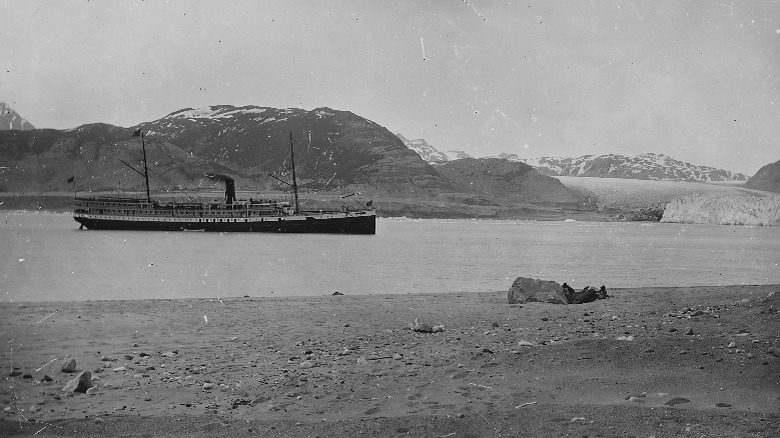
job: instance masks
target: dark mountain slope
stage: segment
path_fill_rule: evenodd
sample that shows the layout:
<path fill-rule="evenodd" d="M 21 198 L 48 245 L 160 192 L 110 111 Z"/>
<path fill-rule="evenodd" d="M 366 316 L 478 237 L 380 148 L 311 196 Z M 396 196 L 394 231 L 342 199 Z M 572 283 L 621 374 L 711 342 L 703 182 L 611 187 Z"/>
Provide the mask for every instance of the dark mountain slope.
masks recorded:
<path fill-rule="evenodd" d="M 424 195 L 451 190 L 450 184 L 391 133 L 377 124 L 348 112 L 323 108 L 312 111 L 219 105 L 195 110 L 181 110 L 144 125 L 152 189 L 193 188 L 215 185 L 211 180 L 204 180 L 204 173 L 226 173 L 236 177 L 238 189 L 269 190 L 282 188 L 268 173 L 281 173 L 290 168 L 290 137 L 292 133 L 300 187 L 307 189 L 344 191 L 357 189 L 371 191 Z M 91 124 L 67 130 L 0 131 L 0 189 L 8 191 L 35 191 L 68 190 L 67 177 L 75 175 L 80 190 L 103 190 L 111 188 L 137 189 L 144 183 L 122 160 L 138 170 L 142 168 L 140 139 L 131 137 L 133 129 L 103 124 Z"/>
<path fill-rule="evenodd" d="M 464 158 L 436 166 L 436 170 L 451 179 L 460 190 L 467 192 L 474 192 L 493 197 L 500 197 L 520 202 L 564 204 L 585 206 L 591 203 L 589 199 L 576 192 L 572 191 L 555 178 L 539 174 L 529 165 L 497 158 Z"/>
<path fill-rule="evenodd" d="M 748 181 L 745 185 L 745 187 L 753 189 L 768 191 L 776 193 L 780 193 L 780 161 L 768 164 L 764 166 L 752 177 Z"/>

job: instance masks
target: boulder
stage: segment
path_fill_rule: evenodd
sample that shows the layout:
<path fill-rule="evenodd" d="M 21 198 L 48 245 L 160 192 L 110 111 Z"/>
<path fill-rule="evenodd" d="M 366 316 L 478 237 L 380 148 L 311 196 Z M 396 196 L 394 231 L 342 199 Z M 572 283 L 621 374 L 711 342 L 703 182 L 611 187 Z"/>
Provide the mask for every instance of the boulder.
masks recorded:
<path fill-rule="evenodd" d="M 66 384 L 61 390 L 61 392 L 77 392 L 86 393 L 87 389 L 92 388 L 91 377 L 91 373 L 88 371 L 83 371 L 72 379 L 66 383 Z"/>
<path fill-rule="evenodd" d="M 514 282 L 508 292 L 508 304 L 522 304 L 530 302 L 543 302 L 557 304 L 570 304 L 563 291 L 562 285 L 556 282 L 523 277 L 518 277 Z"/>

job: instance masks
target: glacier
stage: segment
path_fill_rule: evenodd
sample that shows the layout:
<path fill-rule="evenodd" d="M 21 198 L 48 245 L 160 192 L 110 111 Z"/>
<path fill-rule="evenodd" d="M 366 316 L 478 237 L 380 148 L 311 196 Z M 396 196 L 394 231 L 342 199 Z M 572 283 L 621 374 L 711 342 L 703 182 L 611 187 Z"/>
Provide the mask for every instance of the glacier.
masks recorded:
<path fill-rule="evenodd" d="M 666 205 L 661 222 L 680 223 L 764 226 L 780 226 L 780 196 L 775 195 L 757 196 L 734 196 L 706 194 L 687 194 L 674 199 Z"/>

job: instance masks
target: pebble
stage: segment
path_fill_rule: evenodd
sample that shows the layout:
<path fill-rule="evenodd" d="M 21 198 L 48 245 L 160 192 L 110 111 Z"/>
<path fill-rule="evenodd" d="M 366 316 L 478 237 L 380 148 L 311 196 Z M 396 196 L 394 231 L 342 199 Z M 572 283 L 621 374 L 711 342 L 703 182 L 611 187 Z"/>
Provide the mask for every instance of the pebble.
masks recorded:
<path fill-rule="evenodd" d="M 734 342 L 730 342 L 727 346 L 727 348 L 734 348 L 736 347 L 736 343 Z"/>
<path fill-rule="evenodd" d="M 631 335 L 627 335 L 629 336 L 620 336 L 616 338 L 616 340 L 623 341 L 634 341 L 634 337 Z"/>
<path fill-rule="evenodd" d="M 113 371 L 116 372 L 125 371 L 126 369 L 126 367 L 122 366 L 114 368 L 113 367 Z"/>
<path fill-rule="evenodd" d="M 533 343 L 529 341 L 522 340 L 518 342 L 518 346 L 528 347 L 532 347 L 533 345 Z"/>
<path fill-rule="evenodd" d="M 685 334 L 688 335 L 694 335 L 694 332 L 692 328 L 690 327 L 689 326 L 686 330 Z"/>
<path fill-rule="evenodd" d="M 202 388 L 205 390 L 209 390 L 213 389 L 214 385 L 212 383 L 206 382 L 208 383 L 204 383 Z"/>

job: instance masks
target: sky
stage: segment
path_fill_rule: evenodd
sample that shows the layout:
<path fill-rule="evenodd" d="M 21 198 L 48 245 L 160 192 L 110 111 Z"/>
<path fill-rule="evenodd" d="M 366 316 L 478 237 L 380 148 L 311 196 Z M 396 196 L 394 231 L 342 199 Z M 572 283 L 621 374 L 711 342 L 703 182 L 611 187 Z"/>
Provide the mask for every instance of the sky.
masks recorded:
<path fill-rule="evenodd" d="M 156 1 L 60 1 L 0 0 L 0 98 L 38 128 L 70 129 L 87 123 L 107 123 L 127 127 L 160 118 L 180 109 L 222 104 L 311 109 L 322 107 L 354 112 L 410 139 L 422 138 L 439 150 L 462 150 L 477 157 L 511 153 L 524 157 L 662 153 L 683 161 L 752 175 L 763 165 L 780 160 L 780 0 L 724 1 L 647 0 L 643 1 L 380 0 Z"/>

